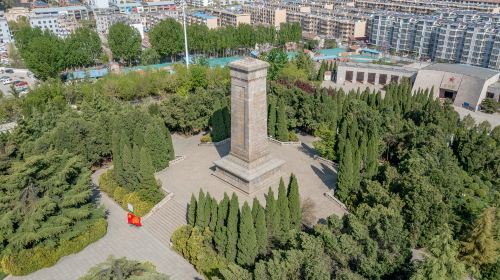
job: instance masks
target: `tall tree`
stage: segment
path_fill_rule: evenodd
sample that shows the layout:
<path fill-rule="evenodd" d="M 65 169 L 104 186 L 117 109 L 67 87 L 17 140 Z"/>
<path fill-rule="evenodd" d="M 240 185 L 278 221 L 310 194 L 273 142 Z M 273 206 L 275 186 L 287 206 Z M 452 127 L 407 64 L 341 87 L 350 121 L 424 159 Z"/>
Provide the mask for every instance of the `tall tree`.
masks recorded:
<path fill-rule="evenodd" d="M 376 175 L 378 170 L 378 159 L 379 153 L 378 140 L 376 135 L 372 135 L 369 139 L 368 143 L 366 161 L 365 172 L 366 178 L 370 178 Z"/>
<path fill-rule="evenodd" d="M 267 195 L 266 198 L 266 221 L 269 234 L 274 236 L 275 235 L 279 233 L 280 227 L 280 221 L 279 210 L 276 203 L 273 190 L 270 187 Z"/>
<path fill-rule="evenodd" d="M 144 146 L 149 152 L 152 159 L 153 165 L 156 171 L 158 171 L 168 166 L 170 156 L 169 145 L 165 136 L 160 127 L 156 122 L 151 122 L 147 127 L 145 131 L 144 140 Z"/>
<path fill-rule="evenodd" d="M 466 241 L 462 243 L 461 253 L 462 255 L 462 260 L 477 271 L 484 265 L 493 264 L 498 261 L 500 245 L 498 240 L 496 240 L 495 231 L 496 208 L 491 207 L 486 209 L 474 223 L 474 225 Z"/>
<path fill-rule="evenodd" d="M 224 197 L 222 201 L 218 205 L 217 217 L 217 221 L 214 238 L 215 246 L 218 252 L 223 255 L 225 254 L 227 242 L 227 229 L 226 225 L 228 213 L 229 203 L 229 199 L 228 195 L 224 192 Z"/>
<path fill-rule="evenodd" d="M 205 212 L 205 195 L 202 189 L 199 190 L 196 211 L 196 221 L 195 225 L 199 227 L 203 228 L 206 226 L 206 222 L 205 217 L 206 219 Z"/>
<path fill-rule="evenodd" d="M 93 66 L 96 62 L 102 55 L 101 45 L 101 41 L 97 32 L 89 28 L 83 27 L 77 29 L 72 33 L 71 33 L 65 41 L 65 51 L 66 53 L 65 58 L 66 66 L 68 67 Z"/>
<path fill-rule="evenodd" d="M 279 188 L 278 191 L 277 208 L 279 209 L 280 219 L 280 228 L 283 233 L 286 233 L 290 228 L 290 212 L 285 184 L 282 178 L 280 178 Z"/>
<path fill-rule="evenodd" d="M 161 194 L 159 197 L 159 189 L 158 185 L 154 176 L 154 170 L 150 156 L 146 149 L 143 147 L 140 151 L 140 162 L 139 175 L 138 173 L 139 179 L 139 195 L 148 201 L 156 201 L 161 200 Z"/>
<path fill-rule="evenodd" d="M 341 200 L 344 201 L 351 195 L 352 189 L 354 184 L 354 180 L 353 175 L 355 171 L 353 166 L 354 157 L 352 152 L 352 148 L 350 143 L 346 143 L 344 153 L 342 153 L 339 164 L 338 181 L 337 179 L 336 193 Z"/>
<path fill-rule="evenodd" d="M 197 203 L 194 194 L 193 195 L 192 193 L 191 198 L 188 208 L 188 224 L 193 227 L 195 226 L 196 216 L 197 211 L 196 206 Z"/>
<path fill-rule="evenodd" d="M 149 35 L 152 47 L 156 50 L 158 54 L 162 57 L 170 56 L 172 57 L 183 51 L 183 35 L 182 28 L 181 24 L 173 19 L 169 18 L 160 22 L 153 27 L 149 33 Z"/>
<path fill-rule="evenodd" d="M 141 37 L 137 29 L 128 25 L 124 23 L 119 22 L 114 24 L 109 28 L 108 37 L 108 43 L 111 50 L 113 54 L 114 59 L 125 63 L 130 64 L 137 60 L 141 53 Z"/>
<path fill-rule="evenodd" d="M 300 230 L 302 223 L 302 213 L 300 203 L 300 199 L 298 182 L 296 177 L 293 173 L 291 175 L 288 188 L 288 203 L 290 211 L 290 217 L 291 229 Z"/>
<path fill-rule="evenodd" d="M 211 211 L 209 227 L 211 231 L 211 232 L 215 232 L 216 225 L 218 220 L 218 204 L 215 198 L 212 198 L 211 204 L 211 208 L 210 213 Z"/>
<path fill-rule="evenodd" d="M 251 211 L 249 206 L 247 202 L 245 202 L 242 208 L 239 226 L 239 236 L 237 246 L 237 255 L 236 262 L 240 265 L 249 267 L 253 265 L 255 261 L 257 254 L 257 238 Z"/>
<path fill-rule="evenodd" d="M 257 214 L 259 210 L 261 207 L 261 206 L 257 198 L 255 197 L 254 196 L 252 207 L 252 217 L 254 220 L 255 222 Z"/>
<path fill-rule="evenodd" d="M 260 255 L 264 255 L 267 253 L 268 239 L 268 234 L 266 222 L 265 217 L 265 212 L 264 208 L 260 207 L 258 207 L 258 212 L 256 216 L 255 223 L 255 230 L 257 238 L 257 253 Z"/>
<path fill-rule="evenodd" d="M 278 108 L 277 113 L 277 125 L 276 138 L 280 141 L 285 142 L 289 140 L 288 137 L 289 137 L 288 128 L 288 122 L 286 114 L 286 108 L 285 103 L 283 99 L 280 99 Z"/>
<path fill-rule="evenodd" d="M 233 193 L 229 206 L 228 218 L 227 219 L 227 241 L 225 255 L 226 259 L 233 262 L 236 260 L 237 250 L 238 231 L 239 211 L 239 205 L 238 198 L 235 193 Z"/>

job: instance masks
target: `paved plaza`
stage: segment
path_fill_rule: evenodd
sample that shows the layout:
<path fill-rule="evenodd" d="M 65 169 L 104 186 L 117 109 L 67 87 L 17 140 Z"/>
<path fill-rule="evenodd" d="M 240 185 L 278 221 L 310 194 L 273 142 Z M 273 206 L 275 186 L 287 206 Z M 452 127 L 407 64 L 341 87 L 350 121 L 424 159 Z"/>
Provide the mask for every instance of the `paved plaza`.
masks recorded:
<path fill-rule="evenodd" d="M 192 193 L 197 194 L 201 188 L 219 200 L 223 198 L 224 191 L 230 195 L 235 192 L 239 196 L 240 204 L 246 201 L 251 205 L 254 195 L 264 204 L 268 188 L 265 188 L 250 195 L 244 193 L 211 174 L 215 171 L 213 161 L 220 159 L 229 152 L 229 142 L 219 147 L 209 146 L 199 146 L 201 135 L 186 137 L 174 135 L 173 139 L 176 155 L 186 155 L 186 159 L 156 174 L 157 178 L 161 180 L 164 189 L 174 193 L 173 200 L 186 207 L 189 202 Z M 336 179 L 336 173 L 331 167 L 317 161 L 313 158 L 314 152 L 312 145 L 313 138 L 309 136 L 301 136 L 302 146 L 282 146 L 272 143 L 267 144 L 272 157 L 286 161 L 282 168 L 282 176 L 287 185 L 290 173 L 296 174 L 299 184 L 299 189 L 302 200 L 309 198 L 315 202 L 315 214 L 318 219 L 325 218 L 333 214 L 342 215 L 346 212 L 337 203 L 323 195 L 334 186 Z M 278 180 L 271 186 L 277 196 Z"/>

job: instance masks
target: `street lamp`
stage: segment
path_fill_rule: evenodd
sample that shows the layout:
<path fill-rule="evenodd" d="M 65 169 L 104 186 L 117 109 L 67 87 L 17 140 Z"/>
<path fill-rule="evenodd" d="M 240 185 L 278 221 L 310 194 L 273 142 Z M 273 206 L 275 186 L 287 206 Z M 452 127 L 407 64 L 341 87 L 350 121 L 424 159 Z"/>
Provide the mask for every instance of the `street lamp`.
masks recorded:
<path fill-rule="evenodd" d="M 189 68 L 189 54 L 188 49 L 187 32 L 186 15 L 185 8 L 186 4 L 186 0 L 184 0 L 182 7 L 183 13 L 183 27 L 184 37 L 185 53 L 185 57 L 186 67 Z"/>

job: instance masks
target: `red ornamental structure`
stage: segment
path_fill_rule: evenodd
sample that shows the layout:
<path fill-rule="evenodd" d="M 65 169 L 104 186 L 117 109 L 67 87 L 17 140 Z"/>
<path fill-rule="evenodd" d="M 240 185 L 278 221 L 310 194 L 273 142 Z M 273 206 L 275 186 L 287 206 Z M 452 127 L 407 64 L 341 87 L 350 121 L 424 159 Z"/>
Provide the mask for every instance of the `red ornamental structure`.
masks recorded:
<path fill-rule="evenodd" d="M 142 226 L 141 222 L 141 218 L 137 216 L 132 213 L 128 213 L 127 216 L 128 224 L 130 224 L 134 225 L 138 227 L 140 227 Z"/>

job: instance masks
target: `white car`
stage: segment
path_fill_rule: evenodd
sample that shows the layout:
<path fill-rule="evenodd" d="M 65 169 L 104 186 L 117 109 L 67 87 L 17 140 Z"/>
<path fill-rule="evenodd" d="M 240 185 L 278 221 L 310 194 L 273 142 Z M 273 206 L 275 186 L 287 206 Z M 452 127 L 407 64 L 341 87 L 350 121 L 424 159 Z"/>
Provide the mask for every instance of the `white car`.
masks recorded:
<path fill-rule="evenodd" d="M 11 84 L 12 83 L 12 79 L 9 78 L 7 79 L 2 80 L 2 84 L 4 85 Z"/>

